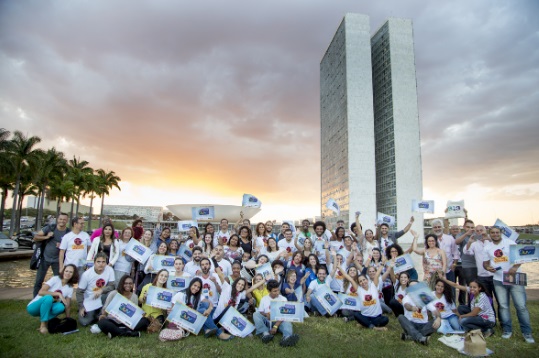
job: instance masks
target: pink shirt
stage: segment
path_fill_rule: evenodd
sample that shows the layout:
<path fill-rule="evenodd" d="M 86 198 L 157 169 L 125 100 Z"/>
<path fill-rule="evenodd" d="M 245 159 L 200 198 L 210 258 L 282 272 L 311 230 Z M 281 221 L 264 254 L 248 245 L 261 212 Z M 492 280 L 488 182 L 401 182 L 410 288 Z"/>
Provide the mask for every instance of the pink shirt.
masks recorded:
<path fill-rule="evenodd" d="M 95 230 L 94 230 L 91 236 L 90 237 L 90 241 L 93 242 L 94 238 L 95 238 L 101 235 L 103 228 L 99 228 Z M 118 238 L 119 236 L 118 232 L 115 231 L 114 234 L 115 238 Z"/>

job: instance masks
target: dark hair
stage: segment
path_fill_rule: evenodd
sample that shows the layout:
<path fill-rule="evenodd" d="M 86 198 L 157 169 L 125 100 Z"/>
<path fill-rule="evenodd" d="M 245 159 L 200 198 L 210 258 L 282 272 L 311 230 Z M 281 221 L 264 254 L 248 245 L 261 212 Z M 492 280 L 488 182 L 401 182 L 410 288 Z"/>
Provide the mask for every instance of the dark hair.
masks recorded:
<path fill-rule="evenodd" d="M 198 246 L 194 246 L 192 250 L 192 254 L 193 253 L 196 251 L 200 251 L 202 253 L 203 251 L 202 247 Z"/>
<path fill-rule="evenodd" d="M 100 252 L 104 251 L 104 243 L 103 243 L 105 239 L 104 233 L 104 229 L 108 226 L 110 226 L 112 230 L 111 239 L 112 242 L 111 247 L 111 252 L 115 246 L 114 243 L 114 239 L 115 231 L 113 225 L 110 223 L 106 223 L 108 224 L 103 225 L 102 230 L 100 235 L 100 239 L 99 243 L 98 252 Z"/>
<path fill-rule="evenodd" d="M 249 241 L 252 241 L 252 230 L 247 226 L 241 226 L 238 231 L 239 234 L 241 234 L 241 231 L 244 229 L 246 229 L 248 233 L 247 237 Z M 239 235 L 240 237 L 242 236 L 240 235 Z"/>
<path fill-rule="evenodd" d="M 326 267 L 322 265 L 321 265 L 317 267 L 316 274 L 318 274 L 318 271 L 321 269 L 325 271 L 327 276 L 328 272 L 328 271 Z"/>
<path fill-rule="evenodd" d="M 307 261 L 306 265 L 307 267 L 312 269 L 312 267 L 310 265 L 310 258 L 313 257 L 315 258 L 316 262 L 315 267 L 315 271 L 320 265 L 319 260 L 316 254 L 311 254 L 307 257 Z"/>
<path fill-rule="evenodd" d="M 76 216 L 72 218 L 71 221 L 71 226 L 72 226 L 78 223 L 79 219 L 81 219 L 80 217 Z"/>
<path fill-rule="evenodd" d="M 177 246 L 176 253 L 174 254 L 176 254 L 180 247 L 180 245 L 178 241 L 179 240 L 174 239 L 170 240 L 170 241 L 167 246 L 167 254 L 170 254 L 171 251 L 170 247 L 173 241 L 174 242 L 178 245 Z"/>
<path fill-rule="evenodd" d="M 391 248 L 395 248 L 396 249 L 398 253 L 397 256 L 399 256 L 403 255 L 404 252 L 401 246 L 397 244 L 395 244 L 388 246 L 385 250 L 386 257 L 389 261 L 391 258 Z"/>
<path fill-rule="evenodd" d="M 98 252 L 94 257 L 94 262 L 99 258 L 105 258 L 106 261 L 108 261 L 108 255 L 107 257 L 106 253 L 102 252 Z"/>
<path fill-rule="evenodd" d="M 292 229 L 288 228 L 290 229 L 285 229 L 284 233 L 285 231 L 285 233 L 288 232 L 293 233 Z"/>
<path fill-rule="evenodd" d="M 67 283 L 68 285 L 73 286 L 73 285 L 78 283 L 79 281 L 79 277 L 78 268 L 73 264 L 67 264 L 69 265 L 65 265 L 60 273 L 60 279 L 63 279 L 63 277 L 65 269 L 66 268 L 70 266 L 72 267 L 74 271 L 72 276 L 70 280 Z"/>
<path fill-rule="evenodd" d="M 231 245 L 230 244 L 232 240 L 233 237 L 234 239 L 234 236 L 237 240 L 237 245 L 234 247 L 241 247 L 240 242 L 241 241 L 238 235 L 236 234 L 232 234 L 234 235 L 231 235 L 228 241 L 228 246 L 230 247 Z"/>
<path fill-rule="evenodd" d="M 197 226 L 192 226 L 189 228 L 194 228 L 195 230 L 197 240 L 198 239 L 200 235 L 199 231 Z"/>
<path fill-rule="evenodd" d="M 137 219 L 133 221 L 132 226 L 133 227 L 137 226 L 139 223 L 142 223 L 142 220 L 141 219 Z"/>
<path fill-rule="evenodd" d="M 234 260 L 231 265 L 231 266 L 238 265 L 241 267 L 242 267 L 242 265 L 240 261 L 236 260 Z"/>
<path fill-rule="evenodd" d="M 428 244 L 428 240 L 430 237 L 434 238 L 436 247 L 439 248 L 439 245 L 437 236 L 431 233 L 426 235 L 425 236 L 425 250 L 429 248 Z"/>
<path fill-rule="evenodd" d="M 437 278 L 435 282 L 435 286 L 436 285 L 440 282 L 444 285 L 444 289 L 443 294 L 448 304 L 452 304 L 453 303 L 453 299 L 452 288 L 441 279 L 439 278 Z"/>
<path fill-rule="evenodd" d="M 201 279 L 198 277 L 194 277 L 191 281 L 186 291 L 185 304 L 189 305 L 190 302 L 192 297 L 194 297 L 193 304 L 193 309 L 197 309 L 200 299 L 202 291 L 203 284 Z M 195 283 L 198 282 L 200 286 L 199 290 L 196 294 L 192 294 L 191 289 L 194 283 Z"/>
<path fill-rule="evenodd" d="M 209 222 L 204 226 L 204 233 L 205 235 L 208 231 L 208 227 L 210 227 L 210 225 L 213 229 L 214 228 L 212 224 Z"/>
<path fill-rule="evenodd" d="M 365 234 L 366 237 L 366 234 L 369 230 L 374 237 L 374 232 L 370 229 L 366 229 L 364 234 Z"/>
<path fill-rule="evenodd" d="M 274 270 L 274 267 L 277 265 L 281 265 L 284 269 L 285 267 L 285 265 L 282 260 L 274 260 L 271 264 L 272 270 Z"/>
<path fill-rule="evenodd" d="M 203 261 L 208 261 L 210 264 L 210 268 L 211 266 L 211 260 L 209 258 L 205 257 L 204 257 L 200 260 L 200 264 L 202 264 Z"/>
<path fill-rule="evenodd" d="M 169 233 L 171 232 L 171 228 L 167 226 L 165 227 L 161 230 L 161 234 L 165 232 L 165 231 L 169 231 Z"/>
<path fill-rule="evenodd" d="M 223 223 L 223 221 L 226 221 L 228 225 L 229 222 L 228 219 L 224 218 L 220 220 L 220 223 Z"/>
<path fill-rule="evenodd" d="M 128 292 L 124 289 L 125 281 L 128 279 L 130 279 L 134 281 L 132 277 L 130 277 L 127 273 L 120 278 L 117 288 L 117 292 L 123 296 L 125 296 L 125 294 L 123 293 Z"/>
<path fill-rule="evenodd" d="M 405 271 L 404 271 L 398 274 L 396 281 L 396 287 L 395 291 L 397 291 L 399 289 L 400 285 L 400 278 L 402 275 L 406 275 L 408 278 L 408 282 L 406 286 L 407 287 L 409 287 L 410 277 L 409 273 Z"/>
<path fill-rule="evenodd" d="M 335 231 L 335 235 L 338 239 L 339 237 L 339 233 L 342 229 L 343 232 L 343 236 L 342 237 L 344 240 L 345 233 L 345 229 L 342 227 L 338 227 Z"/>
<path fill-rule="evenodd" d="M 463 226 L 464 226 L 468 223 L 470 223 L 474 225 L 475 225 L 473 221 L 474 220 L 468 219 L 467 218 L 464 222 Z"/>
<path fill-rule="evenodd" d="M 476 279 L 474 279 L 468 283 L 468 287 L 471 283 L 476 283 L 480 289 L 480 292 L 482 292 L 490 298 L 492 298 L 488 295 L 487 291 L 488 292 L 484 284 L 480 282 Z"/>
<path fill-rule="evenodd" d="M 62 212 L 57 216 L 69 216 L 67 213 L 63 212 Z"/>
<path fill-rule="evenodd" d="M 131 237 L 135 236 L 134 235 L 134 231 L 132 227 L 127 227 L 123 229 L 121 233 L 121 237 L 118 239 L 123 240 L 123 236 L 124 232 L 128 230 L 131 231 Z"/>
<path fill-rule="evenodd" d="M 204 250 L 208 250 L 207 249 L 209 245 L 210 251 L 210 252 L 214 249 L 213 240 L 213 235 L 211 233 L 205 232 L 203 236 L 203 240 L 202 241 L 204 245 Z M 206 235 L 210 235 L 211 237 L 211 239 L 209 243 L 206 243 Z"/>
<path fill-rule="evenodd" d="M 235 300 L 237 295 L 242 292 L 246 290 L 245 289 L 247 286 L 247 280 L 241 277 L 239 277 L 232 283 L 231 298 L 233 300 Z M 237 283 L 241 280 L 245 281 L 244 282 L 244 287 L 243 291 L 240 291 L 238 292 L 236 287 Z"/>
<path fill-rule="evenodd" d="M 374 253 L 374 251 L 378 251 L 380 253 L 380 257 L 378 262 L 381 262 L 382 260 L 382 255 L 381 250 L 377 247 L 373 247 L 375 248 L 372 248 L 371 259 L 371 263 L 376 262 L 375 260 L 374 262 L 374 255 L 373 257 L 372 253 Z"/>
<path fill-rule="evenodd" d="M 159 275 L 163 272 L 167 272 L 168 275 L 169 273 L 167 269 L 160 269 L 156 274 L 152 282 L 152 285 L 155 286 L 156 286 L 158 279 Z M 166 281 L 163 285 L 163 288 L 165 288 L 167 287 L 167 283 Z"/>
<path fill-rule="evenodd" d="M 275 241 L 275 242 L 277 249 L 276 247 L 277 252 L 279 250 L 277 244 L 277 240 L 275 238 L 271 237 L 270 236 L 267 240 L 267 246 L 266 248 L 267 252 L 271 252 L 274 250 L 270 247 L 269 242 L 271 240 Z"/>
<path fill-rule="evenodd" d="M 262 235 L 266 235 L 267 233 L 267 231 L 264 223 L 260 222 L 256 224 L 255 229 L 255 234 L 258 235 L 259 235 L 258 229 L 260 226 L 261 224 L 263 227 L 263 231 Z"/>
<path fill-rule="evenodd" d="M 319 226 L 321 226 L 325 232 L 326 228 L 326 224 L 322 221 L 318 221 L 313 224 L 313 228 L 316 232 L 316 228 Z"/>
<path fill-rule="evenodd" d="M 276 288 L 279 288 L 279 282 L 276 280 L 272 279 L 268 281 L 266 286 L 268 291 L 271 291 Z"/>
<path fill-rule="evenodd" d="M 264 254 L 262 254 L 260 255 L 256 258 L 256 262 L 258 265 L 258 263 L 260 259 L 260 258 L 265 257 L 267 260 L 268 263 L 270 261 L 268 256 Z"/>
<path fill-rule="evenodd" d="M 384 222 L 385 223 L 380 224 L 380 228 L 384 226 L 388 228 L 389 230 L 389 225 L 388 224 Z"/>
<path fill-rule="evenodd" d="M 293 262 L 295 257 L 298 255 L 300 255 L 301 261 L 300 259 L 300 263 L 302 263 L 304 259 L 304 256 L 302 252 L 301 251 L 298 251 L 294 252 L 292 256 L 292 260 L 289 262 L 291 263 Z"/>

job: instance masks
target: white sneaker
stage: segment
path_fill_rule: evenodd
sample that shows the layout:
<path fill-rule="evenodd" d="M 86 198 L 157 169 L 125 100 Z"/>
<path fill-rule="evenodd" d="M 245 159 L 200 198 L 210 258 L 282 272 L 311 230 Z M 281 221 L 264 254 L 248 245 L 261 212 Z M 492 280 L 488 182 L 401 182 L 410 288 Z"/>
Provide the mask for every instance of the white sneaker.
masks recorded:
<path fill-rule="evenodd" d="M 527 343 L 534 344 L 535 342 L 535 341 L 531 334 L 526 334 L 528 335 L 524 335 L 524 338 Z"/>
<path fill-rule="evenodd" d="M 501 337 L 505 339 L 509 339 L 512 335 L 512 332 L 503 332 L 502 336 Z"/>
<path fill-rule="evenodd" d="M 97 324 L 95 324 L 91 326 L 90 331 L 90 332 L 94 334 L 98 334 L 101 333 L 101 330 Z"/>

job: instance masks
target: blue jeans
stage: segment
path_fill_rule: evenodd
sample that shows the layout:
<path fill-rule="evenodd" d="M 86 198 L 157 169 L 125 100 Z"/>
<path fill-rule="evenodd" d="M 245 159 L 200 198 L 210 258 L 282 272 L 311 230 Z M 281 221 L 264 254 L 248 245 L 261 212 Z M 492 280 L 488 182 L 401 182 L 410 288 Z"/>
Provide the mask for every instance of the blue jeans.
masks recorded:
<path fill-rule="evenodd" d="M 49 295 L 45 295 L 38 300 L 32 303 L 27 306 L 27 311 L 30 315 L 35 316 L 39 316 L 41 322 L 46 322 L 64 312 L 65 308 L 64 304 L 61 302 L 54 302 L 53 296 Z"/>
<path fill-rule="evenodd" d="M 270 332 L 270 327 L 274 324 L 257 310 L 253 315 L 253 318 L 256 329 L 256 334 L 260 335 Z M 282 322 L 279 326 L 278 331 L 282 333 L 284 338 L 293 335 L 293 330 L 291 322 Z"/>
<path fill-rule="evenodd" d="M 479 329 L 484 333 L 487 329 L 494 328 L 495 324 L 495 322 L 486 320 L 483 318 L 479 316 L 476 316 L 472 317 L 465 317 L 460 319 L 460 323 L 463 329 L 467 332 L 472 330 Z"/>
<path fill-rule="evenodd" d="M 206 330 L 217 329 L 217 336 L 221 335 L 223 332 L 223 330 L 217 327 L 213 320 L 213 315 L 215 310 L 215 306 L 211 312 L 206 319 L 205 324 L 204 322 L 203 329 Z M 200 302 L 198 306 L 197 310 L 200 314 L 207 310 L 209 306 L 209 302 Z"/>
<path fill-rule="evenodd" d="M 363 315 L 359 312 L 354 312 L 354 317 L 358 323 L 367 328 L 372 329 L 375 327 L 381 327 L 385 326 L 389 323 L 389 319 L 385 316 L 381 315 L 374 317 L 365 316 Z"/>
<path fill-rule="evenodd" d="M 512 323 L 510 311 L 510 295 L 512 298 L 520 325 L 521 331 L 524 336 L 532 333 L 530 322 L 530 318 L 528 310 L 526 306 L 526 294 L 524 286 L 516 285 L 503 285 L 501 281 L 494 280 L 494 288 L 498 302 L 499 310 L 499 317 L 503 332 L 512 332 Z"/>
<path fill-rule="evenodd" d="M 447 321 L 453 330 L 458 331 L 462 330 L 462 328 L 459 322 L 459 319 L 457 315 L 452 315 L 444 319 L 445 320 Z"/>
<path fill-rule="evenodd" d="M 311 295 L 310 308 L 313 309 L 313 308 L 317 311 L 323 316 L 328 314 L 328 312 L 326 310 L 317 299 L 314 295 Z"/>

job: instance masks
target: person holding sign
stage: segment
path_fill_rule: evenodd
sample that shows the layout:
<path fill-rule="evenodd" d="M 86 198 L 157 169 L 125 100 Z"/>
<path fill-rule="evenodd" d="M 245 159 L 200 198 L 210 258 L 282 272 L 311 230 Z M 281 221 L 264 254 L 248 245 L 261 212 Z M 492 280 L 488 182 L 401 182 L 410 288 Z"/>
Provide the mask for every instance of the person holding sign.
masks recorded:
<path fill-rule="evenodd" d="M 131 301 L 136 306 L 138 306 L 138 298 L 133 292 L 134 280 L 127 275 L 125 275 L 120 278 L 117 290 L 112 291 L 108 296 L 102 309 L 99 318 L 98 325 L 102 332 L 108 336 L 111 339 L 118 336 L 129 337 L 140 337 L 140 331 L 146 330 L 150 323 L 148 319 L 144 317 L 138 322 L 134 329 L 131 329 L 113 317 L 107 317 L 106 309 L 115 296 L 119 294 Z"/>
<path fill-rule="evenodd" d="M 269 259 L 270 263 L 278 259 L 282 260 L 287 256 L 287 252 L 286 249 L 279 249 L 276 239 L 270 237 L 267 241 L 267 247 L 262 248 L 261 253 L 262 255 L 266 255 Z"/>
<path fill-rule="evenodd" d="M 189 273 L 184 271 L 185 266 L 182 258 L 178 257 L 176 257 L 174 261 L 174 268 L 175 270 L 171 279 L 180 278 L 190 278 L 193 276 Z M 182 290 L 186 288 L 181 289 Z"/>
<path fill-rule="evenodd" d="M 79 278 L 77 267 L 72 264 L 66 264 L 63 268 L 59 276 L 54 276 L 45 283 L 43 285 L 37 296 L 27 305 L 27 311 L 31 316 L 40 316 L 41 324 L 39 329 L 40 333 L 45 334 L 49 333 L 48 328 L 48 321 L 65 311 L 66 317 L 70 317 L 70 305 L 73 292 L 73 285 L 77 283 Z"/>
<path fill-rule="evenodd" d="M 147 261 L 144 270 L 145 277 L 144 278 L 139 285 L 136 292 L 141 292 L 143 287 L 154 281 L 155 277 L 156 277 L 154 267 L 153 269 L 152 264 L 156 255 L 165 256 L 168 249 L 167 243 L 163 242 L 159 244 L 157 249 L 157 253 L 151 255 Z"/>
<path fill-rule="evenodd" d="M 403 230 L 393 233 L 389 233 L 389 225 L 386 223 L 381 223 L 377 228 L 375 239 L 378 242 L 380 250 L 384 250 L 391 245 L 396 244 L 399 238 L 409 231 L 411 227 L 415 220 L 416 219 L 412 216 L 409 222 Z"/>
<path fill-rule="evenodd" d="M 317 269 L 317 279 L 311 282 L 306 293 L 306 300 L 307 306 L 311 308 L 315 315 L 319 315 L 326 316 L 327 312 L 317 299 L 312 294 L 316 292 L 319 287 L 323 285 L 327 285 L 331 289 L 330 282 L 331 284 L 332 278 L 328 274 L 325 266 L 319 266 Z"/>
<path fill-rule="evenodd" d="M 485 247 L 483 256 L 484 258 L 483 267 L 488 271 L 493 273 L 494 284 L 494 288 L 499 308 L 500 319 L 503 331 L 502 338 L 509 339 L 512 334 L 512 323 L 509 305 L 511 295 L 515 307 L 523 336 L 527 343 L 534 343 L 528 310 L 526 306 L 526 296 L 525 287 L 520 285 L 503 285 L 503 271 L 513 275 L 520 271 L 520 264 L 511 265 L 509 261 L 509 247 L 515 243 L 511 240 L 502 238 L 500 228 L 494 226 L 489 229 L 489 233 L 492 243 Z"/>
<path fill-rule="evenodd" d="M 348 268 L 347 275 L 344 276 L 343 289 L 346 295 L 358 297 L 358 289 L 359 283 L 358 279 L 359 277 L 359 273 L 358 269 L 354 264 Z M 342 317 L 343 315 L 344 322 L 348 322 L 354 320 L 354 311 L 346 309 L 341 310 Z"/>
<path fill-rule="evenodd" d="M 364 275 L 360 275 L 358 279 L 359 284 L 358 289 L 358 294 L 360 305 L 360 312 L 354 312 L 354 317 L 358 323 L 367 328 L 382 331 L 388 330 L 385 326 L 389 323 L 389 319 L 385 316 L 382 315 L 382 309 L 380 303 L 378 289 L 378 281 L 383 268 L 381 264 L 377 269 L 377 273 L 371 283 Z"/>
<path fill-rule="evenodd" d="M 258 309 L 253 315 L 253 319 L 256 327 L 256 334 L 260 336 L 263 343 L 269 343 L 279 331 L 284 335 L 279 344 L 283 347 L 290 347 L 296 345 L 299 340 L 299 336 L 297 334 L 293 334 L 293 328 L 291 322 L 277 321 L 272 321 L 270 314 L 271 300 L 282 301 L 282 302 L 287 301 L 286 298 L 280 295 L 279 284 L 276 280 L 269 280 L 267 284 L 267 288 L 269 291 L 269 295 L 263 297 Z"/>
<path fill-rule="evenodd" d="M 440 249 L 437 238 L 434 234 L 427 234 L 425 237 L 425 248 L 417 248 L 417 240 L 418 236 L 414 231 L 414 239 L 412 245 L 413 251 L 417 254 L 423 256 L 423 261 L 424 279 L 425 283 L 433 288 L 435 283 L 432 280 L 438 270 L 442 270 L 443 273 L 447 272 L 447 258 L 444 250 Z"/>
<path fill-rule="evenodd" d="M 213 320 L 212 314 L 213 310 L 213 305 L 211 301 L 202 296 L 202 288 L 203 284 L 201 278 L 195 277 L 191 282 L 185 293 L 184 292 L 180 292 L 175 295 L 172 300 L 173 303 L 181 303 L 197 311 L 207 317 L 203 327 L 206 338 L 216 335 L 221 340 L 227 341 L 233 339 L 232 335 L 227 334 L 216 326 Z"/>
<path fill-rule="evenodd" d="M 133 259 L 129 256 L 125 254 L 125 250 L 130 240 L 133 236 L 133 229 L 130 227 L 126 227 L 122 232 L 120 236 L 119 240 L 117 240 L 117 246 L 119 253 L 118 259 L 114 265 L 115 279 L 116 282 L 119 282 L 120 278 L 127 274 L 130 275 L 132 267 L 132 263 Z"/>
<path fill-rule="evenodd" d="M 163 310 L 158 308 L 153 307 L 146 303 L 147 296 L 148 290 L 151 286 L 155 286 L 161 288 L 166 288 L 168 279 L 169 273 L 166 269 L 161 269 L 156 275 L 152 283 L 150 283 L 144 286 L 139 297 L 139 302 L 142 306 L 142 308 L 145 312 L 147 317 L 151 317 L 157 319 L 162 325 L 165 319 L 165 314 Z"/>

